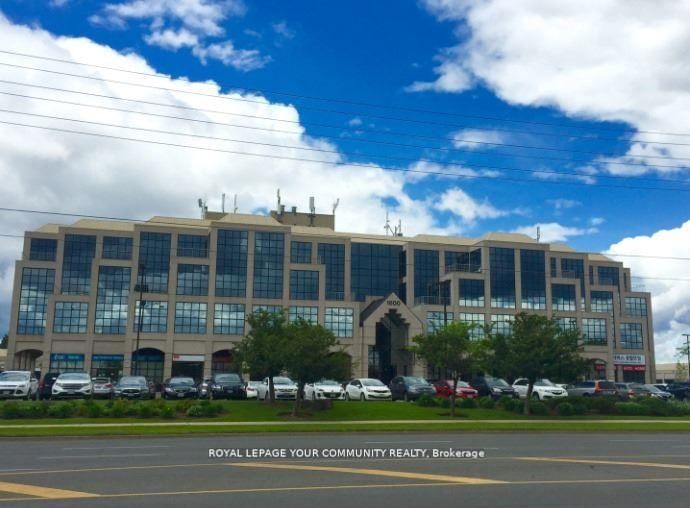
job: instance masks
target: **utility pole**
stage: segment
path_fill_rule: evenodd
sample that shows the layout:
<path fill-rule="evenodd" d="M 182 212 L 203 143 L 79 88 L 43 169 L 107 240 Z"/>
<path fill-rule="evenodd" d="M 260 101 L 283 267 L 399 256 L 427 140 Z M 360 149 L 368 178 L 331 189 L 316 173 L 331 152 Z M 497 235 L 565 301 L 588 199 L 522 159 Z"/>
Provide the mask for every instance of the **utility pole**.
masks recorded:
<path fill-rule="evenodd" d="M 133 375 L 139 375 L 140 340 L 140 336 L 143 320 L 143 313 L 146 302 L 143 299 L 143 292 L 148 291 L 147 286 L 144 282 L 145 272 L 145 266 L 142 262 L 139 266 L 139 283 L 135 285 L 135 291 L 139 291 L 139 308 L 136 341 L 136 354 L 135 367 Z"/>
<path fill-rule="evenodd" d="M 688 365 L 688 376 L 690 380 L 690 333 L 684 333 L 686 334 L 682 334 L 685 338 L 686 342 L 685 347 L 685 351 L 687 355 Z"/>

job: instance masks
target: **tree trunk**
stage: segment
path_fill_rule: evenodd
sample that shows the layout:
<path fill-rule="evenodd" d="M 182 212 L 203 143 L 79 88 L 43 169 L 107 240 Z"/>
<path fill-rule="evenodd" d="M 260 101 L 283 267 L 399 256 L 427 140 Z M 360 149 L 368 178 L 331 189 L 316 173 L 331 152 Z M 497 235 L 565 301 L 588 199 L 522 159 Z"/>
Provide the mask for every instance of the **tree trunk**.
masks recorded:
<path fill-rule="evenodd" d="M 531 380 L 528 385 L 528 388 L 526 397 L 524 402 L 523 411 L 524 415 L 530 415 L 530 405 L 533 389 L 534 384 Z"/>
<path fill-rule="evenodd" d="M 300 407 L 300 403 L 302 399 L 303 389 L 304 389 L 304 385 L 303 381 L 298 383 L 298 388 L 295 401 L 293 408 L 292 416 L 295 417 L 299 414 L 298 413 Z"/>
<path fill-rule="evenodd" d="M 269 403 L 272 405 L 275 399 L 275 389 L 273 380 L 273 376 L 269 376 L 269 389 L 268 393 Z"/>
<path fill-rule="evenodd" d="M 457 377 L 454 377 L 453 382 L 453 387 L 452 392 L 450 395 L 450 414 L 451 418 L 455 417 L 455 406 L 457 389 L 458 379 Z"/>

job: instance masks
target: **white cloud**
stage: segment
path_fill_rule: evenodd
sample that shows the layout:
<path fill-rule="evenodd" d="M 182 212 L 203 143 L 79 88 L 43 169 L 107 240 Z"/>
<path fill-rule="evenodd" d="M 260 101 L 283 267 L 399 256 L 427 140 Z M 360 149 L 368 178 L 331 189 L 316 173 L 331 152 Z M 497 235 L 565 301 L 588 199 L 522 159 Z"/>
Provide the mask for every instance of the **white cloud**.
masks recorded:
<path fill-rule="evenodd" d="M 402 217 L 405 234 L 429 233 L 444 234 L 460 232 L 461 224 L 455 216 L 444 222 L 427 204 L 437 196 L 412 197 L 408 191 L 419 176 L 410 173 L 332 164 L 343 159 L 339 153 L 309 153 L 316 163 L 167 147 L 0 124 L 0 202 L 9 207 L 145 219 L 157 215 L 197 217 L 196 198 L 207 197 L 210 209 L 220 209 L 221 193 L 237 194 L 241 212 L 273 208 L 276 189 L 280 188 L 285 204 L 306 207 L 310 195 L 315 195 L 318 211 L 330 210 L 331 203 L 340 198 L 336 220 L 338 231 L 381 233 L 387 209 L 393 217 Z M 277 120 L 300 121 L 300 114 L 294 106 L 273 102 L 253 94 L 249 103 L 225 98 L 243 99 L 238 92 L 222 94 L 219 86 L 211 81 L 202 83 L 162 78 L 155 79 L 156 90 L 67 77 L 44 76 L 25 70 L 0 68 L 0 79 L 32 83 L 138 100 L 277 119 L 273 121 L 245 118 L 240 122 L 248 127 L 277 128 L 279 132 L 188 122 L 22 99 L 0 94 L 0 108 L 79 119 L 306 148 L 338 149 L 326 141 L 307 136 L 299 122 L 291 129 Z M 56 37 L 41 29 L 13 24 L 0 14 L 0 44 L 4 49 L 78 62 L 97 62 L 101 65 L 144 73 L 157 72 L 137 54 L 122 54 L 84 38 Z M 262 148 L 236 142 L 185 138 L 171 135 L 135 132 L 116 128 L 79 126 L 55 120 L 30 120 L 23 116 L 4 113 L 3 120 L 58 127 L 234 151 L 261 153 L 279 157 L 305 157 L 305 151 L 291 148 Z M 0 326 L 7 326 L 14 262 L 20 255 L 21 240 L 5 239 L 0 243 Z M 0 232 L 19 234 L 48 222 L 69 222 L 73 220 L 51 216 L 1 213 Z M 192 118 L 227 124 L 227 114 L 194 111 L 185 113 Z M 96 77 L 116 78 L 111 70 L 92 68 L 89 73 Z M 130 106 L 141 111 L 170 114 L 170 110 L 149 106 Z M 121 101 L 99 99 L 95 104 L 123 108 Z M 76 100 L 72 94 L 55 92 L 55 99 Z M 6 91 L 25 93 L 25 87 L 5 85 Z M 186 94 L 172 89 L 207 94 L 211 96 Z M 485 204 L 481 210 L 492 210 Z"/>
<path fill-rule="evenodd" d="M 602 225 L 605 221 L 605 219 L 601 217 L 592 217 L 594 218 L 590 218 L 589 223 L 593 226 L 597 226 Z"/>
<path fill-rule="evenodd" d="M 461 218 L 465 224 L 472 224 L 481 219 L 491 219 L 505 216 L 511 212 L 497 209 L 489 202 L 488 197 L 481 201 L 479 201 L 473 198 L 460 188 L 454 187 L 443 193 L 432 205 L 437 210 L 450 212 Z"/>
<path fill-rule="evenodd" d="M 522 226 L 515 229 L 511 232 L 524 234 L 536 238 L 537 227 L 540 232 L 540 240 L 547 243 L 554 242 L 566 242 L 571 237 L 598 233 L 598 229 L 594 227 L 586 228 L 581 228 L 565 226 L 558 223 L 553 222 L 551 223 L 537 223 L 532 225 Z"/>
<path fill-rule="evenodd" d="M 651 292 L 655 335 L 656 362 L 661 363 L 675 361 L 675 348 L 680 344 L 681 334 L 690 332 L 690 282 L 681 279 L 690 279 L 690 260 L 661 259 L 674 257 L 679 258 L 690 258 L 690 220 L 676 228 L 658 231 L 650 235 L 626 238 L 610 246 L 606 254 L 630 267 L 633 278 L 632 283 L 634 289 Z M 620 256 L 615 254 L 623 254 L 645 256 L 658 256 L 657 258 Z"/>
<path fill-rule="evenodd" d="M 285 39 L 293 39 L 297 33 L 287 25 L 286 21 L 283 20 L 272 24 L 271 26 L 274 32 L 280 36 Z"/>
<path fill-rule="evenodd" d="M 363 122 L 361 118 L 359 117 L 354 117 L 348 121 L 348 125 L 351 126 L 361 126 Z"/>
<path fill-rule="evenodd" d="M 554 207 L 557 210 L 561 210 L 574 208 L 583 204 L 580 201 L 561 198 L 553 199 L 547 200 L 547 203 Z"/>
<path fill-rule="evenodd" d="M 452 48 L 440 50 L 438 57 L 445 63 L 435 69 L 435 81 L 412 85 L 412 89 L 457 92 L 466 91 L 473 81 L 481 82 L 508 103 L 525 106 L 554 106 L 569 116 L 607 121 L 625 122 L 639 131 L 662 132 L 690 132 L 690 80 L 686 69 L 690 66 L 690 41 L 685 20 L 690 16 L 690 0 L 651 2 L 620 0 L 583 0 L 579 2 L 492 0 L 477 2 L 466 0 L 422 0 L 427 9 L 440 20 L 455 23 L 459 44 Z M 642 141 L 679 141 L 660 134 L 639 133 L 633 136 L 627 154 L 615 162 L 639 163 L 647 160 L 648 166 L 601 163 L 606 170 L 615 174 L 636 175 L 651 171 L 672 174 L 688 167 L 688 162 L 650 161 L 642 155 L 690 157 L 690 147 L 648 144 Z M 654 162 L 671 167 L 653 167 Z"/>
<path fill-rule="evenodd" d="M 418 172 L 438 173 L 438 175 L 432 177 L 440 179 L 457 179 L 457 177 L 466 177 L 470 179 L 479 177 L 486 178 L 495 178 L 502 175 L 501 171 L 491 170 L 478 170 L 466 167 L 456 164 L 443 164 L 426 161 L 417 161 L 409 166 L 410 170 Z M 430 175 L 423 175 L 418 178 L 424 178 Z"/>
<path fill-rule="evenodd" d="M 146 43 L 163 49 L 176 51 L 186 47 L 205 64 L 210 59 L 216 59 L 229 66 L 245 72 L 263 67 L 270 61 L 270 57 L 262 56 L 257 49 L 238 49 L 230 39 L 208 43 L 206 39 L 222 37 L 226 34 L 223 24 L 230 17 L 244 15 L 246 8 L 242 0 L 128 0 L 123 2 L 106 4 L 100 13 L 89 17 L 93 23 L 117 29 L 125 29 L 131 20 L 144 21 L 149 22 L 148 33 L 143 36 Z M 288 32 L 288 27 L 284 26 L 284 32 Z"/>
<path fill-rule="evenodd" d="M 480 150 L 491 149 L 496 148 L 496 145 L 506 143 L 507 139 L 504 133 L 497 131 L 488 131 L 468 128 L 453 132 L 450 136 L 454 147 L 463 149 Z"/>

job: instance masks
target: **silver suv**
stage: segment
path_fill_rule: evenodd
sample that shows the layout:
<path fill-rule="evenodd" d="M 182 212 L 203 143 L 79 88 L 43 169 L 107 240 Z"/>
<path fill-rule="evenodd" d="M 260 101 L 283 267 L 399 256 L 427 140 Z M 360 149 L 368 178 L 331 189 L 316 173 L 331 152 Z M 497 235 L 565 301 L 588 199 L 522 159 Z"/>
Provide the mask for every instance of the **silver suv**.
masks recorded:
<path fill-rule="evenodd" d="M 92 397 L 93 393 L 93 384 L 90 375 L 84 372 L 61 373 L 55 381 L 52 387 L 51 398 L 65 398 L 72 397 L 76 398 L 83 397 Z"/>
<path fill-rule="evenodd" d="M 31 372 L 25 371 L 5 371 L 0 374 L 0 399 L 9 398 L 23 398 L 27 399 L 35 398 L 38 391 L 38 381 Z"/>
<path fill-rule="evenodd" d="M 569 396 L 583 396 L 587 397 L 592 396 L 617 396 L 617 391 L 615 383 L 611 381 L 601 380 L 593 380 L 591 381 L 585 381 L 576 383 L 573 385 L 569 385 L 567 391 Z"/>

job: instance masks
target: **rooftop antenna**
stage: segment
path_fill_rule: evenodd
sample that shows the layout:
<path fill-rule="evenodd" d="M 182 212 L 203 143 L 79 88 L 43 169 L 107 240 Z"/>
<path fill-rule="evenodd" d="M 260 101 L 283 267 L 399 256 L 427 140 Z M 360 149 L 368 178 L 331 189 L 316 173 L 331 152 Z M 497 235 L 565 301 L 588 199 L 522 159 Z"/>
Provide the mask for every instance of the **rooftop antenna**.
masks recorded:
<path fill-rule="evenodd" d="M 316 213 L 315 204 L 315 200 L 314 196 L 310 196 L 309 201 L 309 206 L 311 215 L 315 215 Z"/>
<path fill-rule="evenodd" d="M 198 198 L 198 207 L 200 208 L 201 216 L 202 219 L 205 219 L 207 210 L 208 210 L 206 203 L 206 201 L 201 198 Z"/>
<path fill-rule="evenodd" d="M 401 219 L 399 219 L 398 224 L 395 229 L 395 236 L 402 237 L 403 235 L 402 230 L 402 226 Z"/>
<path fill-rule="evenodd" d="M 333 204 L 332 207 L 332 214 L 335 215 L 336 210 L 339 204 L 339 198 L 337 198 Z"/>
<path fill-rule="evenodd" d="M 536 239 L 538 243 L 540 240 L 541 235 L 540 234 L 540 226 L 537 226 Z"/>
<path fill-rule="evenodd" d="M 222 193 L 222 213 L 225 213 L 225 206 L 226 194 L 224 193 Z"/>
<path fill-rule="evenodd" d="M 234 194 L 234 200 L 233 209 L 233 213 L 237 213 L 238 212 L 237 195 L 238 194 Z"/>
<path fill-rule="evenodd" d="M 388 211 L 386 211 L 386 219 L 384 227 L 384 229 L 387 237 L 389 233 L 393 235 L 394 236 L 396 236 L 396 232 L 391 228 Z"/>
<path fill-rule="evenodd" d="M 281 201 L 280 190 L 278 187 L 277 192 L 277 211 L 280 212 L 281 208 Z"/>

